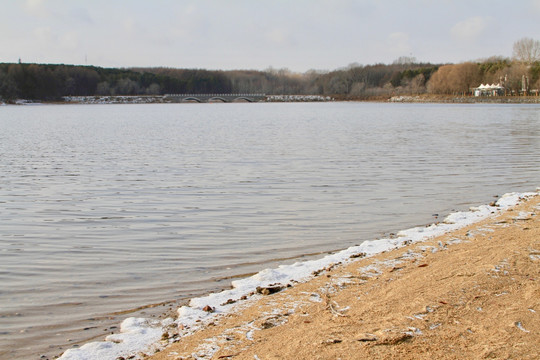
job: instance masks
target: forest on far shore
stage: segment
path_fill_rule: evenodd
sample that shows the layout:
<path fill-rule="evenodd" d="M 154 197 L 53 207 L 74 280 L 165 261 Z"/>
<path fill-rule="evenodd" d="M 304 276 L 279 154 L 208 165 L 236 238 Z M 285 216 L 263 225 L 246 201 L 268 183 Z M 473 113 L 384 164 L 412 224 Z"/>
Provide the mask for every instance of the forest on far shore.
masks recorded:
<path fill-rule="evenodd" d="M 440 64 L 422 63 L 411 57 L 400 57 L 391 64 L 360 65 L 356 63 L 333 71 L 321 71 L 311 70 L 304 73 L 297 73 L 284 69 L 218 71 L 214 70 L 165 68 L 105 68 L 93 66 L 54 64 L 0 63 L 0 101 L 12 101 L 18 99 L 54 101 L 66 96 L 121 95 L 157 95 L 187 93 L 195 94 L 224 93 L 261 93 L 269 95 L 330 95 L 342 98 L 365 99 L 382 96 L 432 94 L 468 95 L 472 88 L 484 84 L 502 84 L 507 95 L 526 95 L 540 88 L 540 41 L 525 37 L 514 44 L 513 58 L 493 57 L 478 61 L 455 64 Z"/>

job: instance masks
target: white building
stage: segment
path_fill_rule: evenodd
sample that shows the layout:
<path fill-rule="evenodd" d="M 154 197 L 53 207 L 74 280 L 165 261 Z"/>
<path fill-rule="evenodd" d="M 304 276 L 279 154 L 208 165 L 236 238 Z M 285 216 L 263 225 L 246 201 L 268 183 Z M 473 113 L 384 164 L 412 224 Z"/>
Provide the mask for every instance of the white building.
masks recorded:
<path fill-rule="evenodd" d="M 501 96 L 505 94 L 505 89 L 500 83 L 498 84 L 490 84 L 492 85 L 486 84 L 482 84 L 478 87 L 477 88 L 473 88 L 474 96 Z"/>

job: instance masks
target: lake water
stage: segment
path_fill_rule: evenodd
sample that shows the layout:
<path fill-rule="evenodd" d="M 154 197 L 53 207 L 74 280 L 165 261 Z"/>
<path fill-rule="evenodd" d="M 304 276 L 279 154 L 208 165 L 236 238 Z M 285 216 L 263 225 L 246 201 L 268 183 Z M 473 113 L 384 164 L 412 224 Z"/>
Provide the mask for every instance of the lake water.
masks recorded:
<path fill-rule="evenodd" d="M 248 274 L 282 263 L 299 261 L 326 252 L 345 248 L 405 228 L 434 222 L 450 212 L 493 201 L 495 196 L 511 191 L 533 191 L 540 183 L 540 105 L 464 105 L 347 103 L 265 104 L 239 104 L 79 105 L 11 106 L 0 107 L 0 359 L 52 357 L 66 349 L 117 330 L 116 326 L 127 316 L 154 316 L 174 308 L 187 298 L 227 287 L 231 278 Z"/>

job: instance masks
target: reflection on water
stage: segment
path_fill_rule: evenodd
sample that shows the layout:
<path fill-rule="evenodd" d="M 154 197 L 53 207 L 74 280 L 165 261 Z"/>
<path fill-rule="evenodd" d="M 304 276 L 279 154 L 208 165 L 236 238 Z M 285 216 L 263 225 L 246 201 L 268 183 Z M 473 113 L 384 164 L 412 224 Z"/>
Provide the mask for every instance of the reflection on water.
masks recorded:
<path fill-rule="evenodd" d="M 4 107 L 0 112 L 0 339 L 1 356 L 13 358 L 58 352 L 80 341 L 115 330 L 127 308 L 151 315 L 151 310 L 138 307 L 168 301 L 175 301 L 227 286 L 230 277 L 255 272 L 278 263 L 297 261 L 303 255 L 345 248 L 393 231 L 438 220 L 432 216 L 492 201 L 492 197 L 510 191 L 530 191 L 540 184 L 540 107 L 535 105 L 459 105 L 324 103 L 320 104 L 219 104 L 123 105 Z"/>

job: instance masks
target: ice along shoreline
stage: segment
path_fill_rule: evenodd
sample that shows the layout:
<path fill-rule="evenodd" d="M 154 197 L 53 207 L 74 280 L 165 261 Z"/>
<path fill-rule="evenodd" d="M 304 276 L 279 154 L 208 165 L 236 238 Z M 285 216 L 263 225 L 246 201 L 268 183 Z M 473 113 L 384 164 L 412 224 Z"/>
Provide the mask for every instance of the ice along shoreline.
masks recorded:
<path fill-rule="evenodd" d="M 167 318 L 162 321 L 131 317 L 123 321 L 120 328 L 120 333 L 107 336 L 104 341 L 86 343 L 83 347 L 66 350 L 60 358 L 64 360 L 138 358 L 143 354 L 150 354 L 207 325 L 218 317 L 249 305 L 260 297 L 259 292 L 267 292 L 299 282 L 305 282 L 313 278 L 315 274 L 326 268 L 351 262 L 358 257 L 370 257 L 385 251 L 396 249 L 412 243 L 421 242 L 467 226 L 496 215 L 518 204 L 522 199 L 538 195 L 538 191 L 527 193 L 509 193 L 502 196 L 495 204 L 471 207 L 469 211 L 451 213 L 441 222 L 422 227 L 411 228 L 399 232 L 395 238 L 388 238 L 366 241 L 361 244 L 324 257 L 320 259 L 279 266 L 273 269 L 266 269 L 251 277 L 232 282 L 232 289 L 191 299 L 189 305 L 178 308 L 178 319 Z"/>

